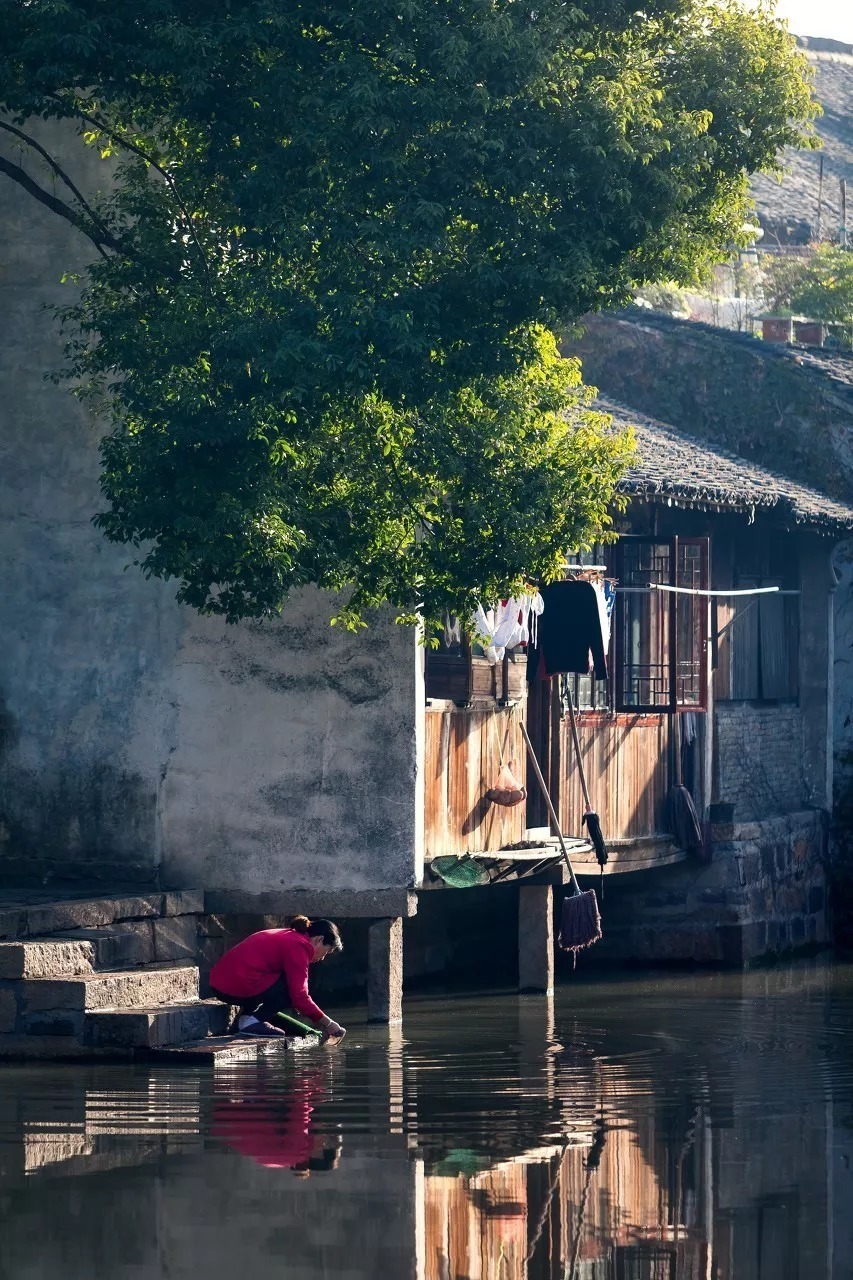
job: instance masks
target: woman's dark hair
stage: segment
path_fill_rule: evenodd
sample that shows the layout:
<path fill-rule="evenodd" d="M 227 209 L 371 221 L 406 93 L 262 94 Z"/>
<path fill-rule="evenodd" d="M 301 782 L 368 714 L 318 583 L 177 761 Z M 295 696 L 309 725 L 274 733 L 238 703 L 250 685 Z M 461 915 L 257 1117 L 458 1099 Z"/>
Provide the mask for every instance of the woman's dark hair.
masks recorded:
<path fill-rule="evenodd" d="M 293 918 L 290 923 L 290 928 L 306 936 L 319 937 L 324 945 L 333 948 L 336 953 L 344 949 L 338 928 L 332 921 L 325 919 L 310 920 L 306 917 L 300 915 Z"/>

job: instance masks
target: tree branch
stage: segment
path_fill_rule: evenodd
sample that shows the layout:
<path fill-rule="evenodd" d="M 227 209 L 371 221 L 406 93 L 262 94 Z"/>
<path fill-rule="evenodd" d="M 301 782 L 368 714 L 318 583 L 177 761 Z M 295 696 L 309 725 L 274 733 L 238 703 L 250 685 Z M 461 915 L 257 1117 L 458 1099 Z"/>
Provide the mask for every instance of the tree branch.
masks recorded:
<path fill-rule="evenodd" d="M 135 154 L 162 176 L 170 190 L 186 223 L 200 258 L 207 280 L 210 293 L 214 294 L 213 283 L 206 255 L 196 233 L 190 213 L 181 198 L 171 174 L 161 165 L 150 157 L 139 145 L 114 130 L 98 118 L 89 114 L 76 105 L 71 108 L 81 120 L 101 132 L 111 140 Z M 50 95 L 62 102 L 64 106 L 70 105 L 56 95 Z"/>
<path fill-rule="evenodd" d="M 23 141 L 27 147 L 31 148 L 41 155 L 53 171 L 69 189 L 92 222 L 104 236 L 110 237 L 109 229 L 85 198 L 77 187 L 57 162 L 40 143 L 20 129 L 6 121 L 0 120 L 0 128 L 8 132 Z"/>
<path fill-rule="evenodd" d="M 26 173 L 23 169 L 0 155 L 0 173 L 4 173 L 46 207 L 69 222 L 91 241 L 102 257 L 107 258 L 103 248 L 107 247 L 115 252 L 123 252 L 121 243 L 108 232 L 104 233 L 98 229 L 87 224 L 86 220 L 69 205 L 45 190 Z"/>

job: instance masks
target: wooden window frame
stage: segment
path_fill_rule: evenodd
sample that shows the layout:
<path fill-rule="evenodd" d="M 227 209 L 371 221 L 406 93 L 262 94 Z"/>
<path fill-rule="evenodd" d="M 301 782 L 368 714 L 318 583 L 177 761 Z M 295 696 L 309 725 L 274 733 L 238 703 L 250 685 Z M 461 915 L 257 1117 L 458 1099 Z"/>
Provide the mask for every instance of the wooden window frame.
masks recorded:
<path fill-rule="evenodd" d="M 682 547 L 700 547 L 698 590 L 708 590 L 710 579 L 710 537 L 623 535 L 615 546 L 615 568 L 618 585 L 611 629 L 613 707 L 617 713 L 646 714 L 668 712 L 707 710 L 708 655 L 707 598 L 649 591 L 650 597 L 656 597 L 666 639 L 667 696 L 657 701 L 643 702 L 628 700 L 626 693 L 626 673 L 630 668 L 625 651 L 625 611 L 629 597 L 624 588 L 634 585 L 626 582 L 625 551 L 629 546 L 649 545 L 668 548 L 668 582 L 660 585 L 683 586 L 679 553 Z M 695 700 L 687 701 L 683 693 L 684 642 L 679 635 L 679 606 L 682 602 L 699 611 L 698 640 L 695 619 L 692 623 L 693 639 L 686 660 L 695 671 L 699 694 Z M 638 584 L 641 591 L 647 584 Z"/>

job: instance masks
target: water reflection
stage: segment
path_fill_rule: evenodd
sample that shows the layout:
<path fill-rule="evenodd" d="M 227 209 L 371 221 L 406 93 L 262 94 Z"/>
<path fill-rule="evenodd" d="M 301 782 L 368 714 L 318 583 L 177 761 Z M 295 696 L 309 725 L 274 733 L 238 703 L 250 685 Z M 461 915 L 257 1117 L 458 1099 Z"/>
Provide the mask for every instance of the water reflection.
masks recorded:
<path fill-rule="evenodd" d="M 0 1279 L 32 1280 L 56 1274 L 72 1280 L 180 1280 L 273 1274 L 297 1280 L 385 1276 L 432 1280 L 839 1280 L 853 1273 L 853 972 L 814 964 L 760 974 L 574 984 L 556 997 L 413 1003 L 402 1034 L 355 1027 L 342 1051 L 207 1070 L 114 1066 L 0 1067 Z"/>

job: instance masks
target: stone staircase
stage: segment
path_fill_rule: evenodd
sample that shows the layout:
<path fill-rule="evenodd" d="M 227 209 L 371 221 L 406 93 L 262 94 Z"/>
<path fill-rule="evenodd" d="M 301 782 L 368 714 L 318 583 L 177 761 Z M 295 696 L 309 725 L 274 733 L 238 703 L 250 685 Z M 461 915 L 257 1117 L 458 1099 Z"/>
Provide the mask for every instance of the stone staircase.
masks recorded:
<path fill-rule="evenodd" d="M 192 890 L 0 905 L 0 1057 L 130 1056 L 223 1034 L 229 1019 L 229 1010 L 219 1002 L 199 999 L 197 923 L 204 910 L 203 895 Z"/>

